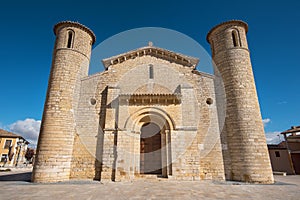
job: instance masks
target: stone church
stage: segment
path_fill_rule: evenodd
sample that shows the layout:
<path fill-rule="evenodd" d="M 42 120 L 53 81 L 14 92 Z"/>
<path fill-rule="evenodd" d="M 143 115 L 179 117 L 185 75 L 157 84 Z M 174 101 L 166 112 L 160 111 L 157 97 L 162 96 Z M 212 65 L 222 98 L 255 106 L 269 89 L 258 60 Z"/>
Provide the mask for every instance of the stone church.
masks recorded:
<path fill-rule="evenodd" d="M 88 75 L 91 50 L 96 38 L 93 32 L 85 26 L 76 22 L 66 21 L 56 24 L 53 29 L 56 37 L 51 70 L 38 144 L 36 160 L 34 166 L 32 180 L 36 182 L 54 182 L 84 179 L 104 181 L 119 181 L 141 179 L 200 180 L 230 180 L 259 183 L 273 183 L 273 179 L 252 69 L 246 35 L 249 26 L 243 21 L 233 20 L 218 25 L 208 33 L 206 41 L 210 42 L 215 69 L 214 76 L 196 70 L 199 59 L 158 47 L 153 44 L 102 60 L 105 71 L 92 75 Z"/>

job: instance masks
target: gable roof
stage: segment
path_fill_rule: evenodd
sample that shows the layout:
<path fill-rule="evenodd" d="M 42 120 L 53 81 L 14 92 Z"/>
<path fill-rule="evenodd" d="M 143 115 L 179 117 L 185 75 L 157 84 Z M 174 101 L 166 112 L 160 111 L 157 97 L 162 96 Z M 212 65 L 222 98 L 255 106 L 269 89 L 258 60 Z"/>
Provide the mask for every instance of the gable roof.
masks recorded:
<path fill-rule="evenodd" d="M 7 130 L 0 129 L 0 137 L 4 137 L 15 138 L 24 138 L 22 136 L 15 134 L 11 132 L 5 131 Z"/>
<path fill-rule="evenodd" d="M 105 67 L 107 70 L 109 66 L 124 62 L 124 61 L 138 57 L 145 56 L 143 55 L 148 55 L 167 60 L 171 62 L 175 62 L 175 63 L 190 67 L 194 69 L 195 69 L 199 61 L 199 59 L 197 58 L 188 56 L 168 50 L 161 48 L 152 46 L 150 42 L 149 46 L 147 46 L 140 48 L 121 54 L 108 58 L 102 60 L 102 62 Z"/>

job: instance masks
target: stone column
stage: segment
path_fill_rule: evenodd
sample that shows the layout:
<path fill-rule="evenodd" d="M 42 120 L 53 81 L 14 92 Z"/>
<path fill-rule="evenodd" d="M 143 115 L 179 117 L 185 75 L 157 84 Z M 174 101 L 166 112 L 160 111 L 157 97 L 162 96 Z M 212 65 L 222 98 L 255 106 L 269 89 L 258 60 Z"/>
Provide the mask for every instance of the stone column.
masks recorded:
<path fill-rule="evenodd" d="M 162 175 L 163 177 L 167 177 L 168 175 L 168 164 L 167 147 L 167 136 L 165 130 L 161 130 L 161 152 L 162 168 Z"/>
<path fill-rule="evenodd" d="M 225 88 L 226 108 L 225 127 L 222 131 L 223 142 L 227 140 L 227 149 L 223 149 L 224 161 L 226 174 L 226 178 L 232 180 L 248 182 L 265 183 L 273 183 L 273 178 L 264 131 L 257 94 L 252 69 L 246 35 L 249 26 L 244 22 L 235 20 L 220 24 L 212 29 L 207 35 L 207 39 L 211 46 L 213 60 L 216 66 L 216 77 L 222 78 Z M 218 75 L 220 72 L 220 77 Z"/>
<path fill-rule="evenodd" d="M 53 182 L 69 180 L 72 155 L 74 138 L 76 131 L 75 115 L 76 115 L 80 89 L 80 82 L 81 78 L 88 75 L 88 67 L 90 59 L 91 49 L 92 45 L 95 41 L 95 36 L 91 30 L 84 26 L 76 22 L 61 22 L 55 25 L 54 30 L 56 37 L 56 41 L 53 54 L 52 66 L 48 86 L 47 96 L 46 98 L 41 126 L 34 168 L 32 178 L 33 182 Z"/>
<path fill-rule="evenodd" d="M 103 133 L 103 146 L 102 165 L 101 180 L 115 180 L 116 171 L 117 153 L 118 134 L 117 125 L 119 103 L 118 98 L 119 92 L 119 88 L 112 86 L 108 86 L 107 89 L 107 103 L 106 108 L 105 125 Z"/>

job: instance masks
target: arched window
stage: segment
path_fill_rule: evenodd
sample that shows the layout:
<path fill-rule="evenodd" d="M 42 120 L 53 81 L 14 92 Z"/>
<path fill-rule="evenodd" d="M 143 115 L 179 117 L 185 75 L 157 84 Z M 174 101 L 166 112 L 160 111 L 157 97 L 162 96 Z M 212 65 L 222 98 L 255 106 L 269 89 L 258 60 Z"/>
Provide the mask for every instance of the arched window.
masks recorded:
<path fill-rule="evenodd" d="M 232 32 L 232 36 L 233 46 L 236 47 L 240 47 L 241 46 L 239 34 L 237 30 L 233 30 Z"/>
<path fill-rule="evenodd" d="M 153 66 L 151 63 L 149 66 L 149 79 L 153 79 L 154 77 L 154 73 Z"/>
<path fill-rule="evenodd" d="M 68 31 L 67 44 L 67 48 L 72 48 L 73 46 L 73 44 L 74 32 L 70 30 Z"/>

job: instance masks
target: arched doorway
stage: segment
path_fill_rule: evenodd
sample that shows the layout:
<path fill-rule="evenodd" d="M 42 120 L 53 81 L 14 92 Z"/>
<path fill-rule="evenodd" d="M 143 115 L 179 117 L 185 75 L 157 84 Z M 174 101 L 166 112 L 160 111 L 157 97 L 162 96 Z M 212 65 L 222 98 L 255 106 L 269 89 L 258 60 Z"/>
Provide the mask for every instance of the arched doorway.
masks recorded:
<path fill-rule="evenodd" d="M 162 164 L 161 143 L 161 131 L 160 127 L 156 124 L 152 122 L 148 122 L 150 123 L 144 123 L 142 127 L 141 127 L 140 148 L 140 173 L 143 174 L 152 174 L 161 175 L 162 173 Z"/>
<path fill-rule="evenodd" d="M 141 109 L 133 114 L 126 120 L 125 127 L 128 130 L 132 130 L 129 132 L 136 135 L 133 136 L 134 142 L 134 146 L 132 151 L 136 154 L 133 160 L 134 164 L 134 176 L 139 177 L 139 174 L 143 175 L 147 175 L 151 174 L 156 175 L 159 177 L 168 178 L 168 176 L 172 176 L 172 140 L 172 132 L 175 126 L 174 122 L 166 112 L 158 108 L 152 107 L 147 107 Z M 122 159 L 120 155 L 119 153 L 119 159 Z"/>

